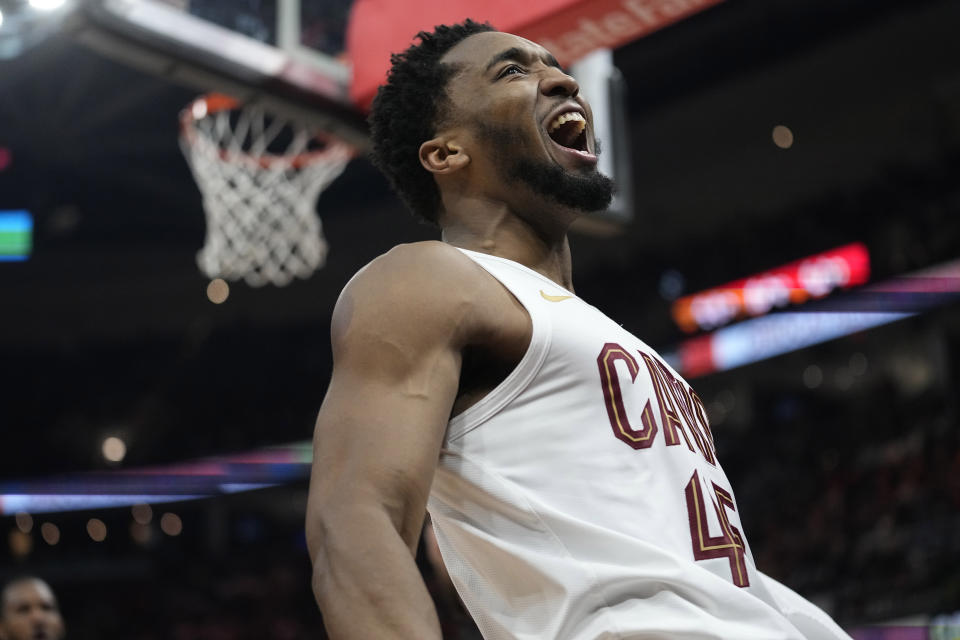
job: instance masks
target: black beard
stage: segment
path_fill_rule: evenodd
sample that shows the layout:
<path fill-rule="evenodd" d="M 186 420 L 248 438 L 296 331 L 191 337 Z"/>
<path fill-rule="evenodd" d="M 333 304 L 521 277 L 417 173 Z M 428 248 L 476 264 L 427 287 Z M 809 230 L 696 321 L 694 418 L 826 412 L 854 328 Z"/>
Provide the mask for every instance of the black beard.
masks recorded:
<path fill-rule="evenodd" d="M 582 174 L 572 173 L 555 164 L 524 159 L 514 161 L 511 171 L 512 178 L 524 183 L 537 193 L 547 197 L 566 207 L 583 212 L 593 212 L 605 210 L 610 204 L 614 189 L 613 181 L 595 170 Z"/>
<path fill-rule="evenodd" d="M 517 142 L 524 139 L 524 134 L 517 128 L 492 126 L 487 123 L 480 123 L 481 132 L 495 145 L 497 163 L 508 182 L 521 182 L 537 193 L 563 206 L 583 212 L 604 211 L 610 204 L 614 191 L 614 182 L 594 169 L 584 173 L 574 173 L 550 162 L 513 157 L 512 150 L 523 149 Z M 597 141 L 597 156 L 601 150 Z"/>

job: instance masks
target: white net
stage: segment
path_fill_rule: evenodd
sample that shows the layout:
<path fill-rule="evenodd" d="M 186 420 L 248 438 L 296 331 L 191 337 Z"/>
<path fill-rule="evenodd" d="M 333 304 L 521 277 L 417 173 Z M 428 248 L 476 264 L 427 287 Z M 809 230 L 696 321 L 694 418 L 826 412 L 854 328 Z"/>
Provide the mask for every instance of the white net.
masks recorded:
<path fill-rule="evenodd" d="M 197 99 L 181 116 L 181 146 L 202 194 L 207 223 L 205 244 L 197 257 L 199 267 L 205 276 L 244 281 L 255 287 L 270 283 L 280 286 L 288 284 L 294 277 L 307 278 L 324 264 L 328 248 L 315 207 L 320 193 L 341 173 L 353 155 L 352 148 L 301 123 L 267 113 L 256 105 L 240 106 L 229 97 L 212 95 Z"/>

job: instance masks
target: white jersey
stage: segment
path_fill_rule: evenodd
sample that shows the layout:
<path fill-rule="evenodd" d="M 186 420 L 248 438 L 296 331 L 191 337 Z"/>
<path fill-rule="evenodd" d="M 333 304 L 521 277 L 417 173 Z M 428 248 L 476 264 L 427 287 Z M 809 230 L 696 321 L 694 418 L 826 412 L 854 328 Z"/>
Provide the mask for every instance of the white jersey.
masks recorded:
<path fill-rule="evenodd" d="M 822 611 L 756 570 L 732 490 L 718 462 L 703 403 L 690 388 L 650 347 L 574 294 L 524 266 L 502 258 L 464 251 L 522 302 L 532 321 L 532 339 L 522 361 L 497 388 L 449 423 L 428 505 L 444 562 L 462 598 L 486 639 L 708 638 L 746 640 L 849 638 Z"/>

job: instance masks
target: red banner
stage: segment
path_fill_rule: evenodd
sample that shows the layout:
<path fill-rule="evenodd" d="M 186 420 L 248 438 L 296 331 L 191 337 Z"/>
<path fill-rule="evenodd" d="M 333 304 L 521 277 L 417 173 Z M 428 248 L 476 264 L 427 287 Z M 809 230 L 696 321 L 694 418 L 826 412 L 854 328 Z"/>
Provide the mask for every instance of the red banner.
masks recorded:
<path fill-rule="evenodd" d="M 599 48 L 615 48 L 646 35 L 722 1 L 718 0 L 595 0 L 588 2 L 574 2 L 538 21 L 517 27 L 515 33 L 542 45 L 553 53 L 562 64 L 566 65 Z"/>
<path fill-rule="evenodd" d="M 525 37 L 546 46 L 564 66 L 599 48 L 614 48 L 646 35 L 718 3 L 723 0 L 524 0 L 488 0 L 481 6 L 473 0 L 421 0 L 413 6 L 408 0 L 357 0 L 352 7 L 346 38 L 347 53 L 353 72 L 351 98 L 360 108 L 368 109 L 378 86 L 385 81 L 391 53 L 400 52 L 412 44 L 414 35 L 422 30 L 430 30 L 438 24 L 451 24 L 470 18 L 480 22 L 488 21 L 498 29 Z"/>

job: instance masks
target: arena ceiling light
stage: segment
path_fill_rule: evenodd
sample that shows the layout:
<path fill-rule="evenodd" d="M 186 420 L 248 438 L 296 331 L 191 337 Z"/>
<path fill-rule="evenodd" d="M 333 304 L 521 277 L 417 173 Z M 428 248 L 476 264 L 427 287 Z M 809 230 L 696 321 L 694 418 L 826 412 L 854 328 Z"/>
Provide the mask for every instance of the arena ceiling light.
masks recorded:
<path fill-rule="evenodd" d="M 70 8 L 77 4 L 77 0 L 18 0 L 12 3 L 8 0 L 0 0 L 0 4 L 5 8 L 0 27 L 0 61 L 17 58 L 33 47 L 59 32 L 65 18 L 71 14 Z"/>
<path fill-rule="evenodd" d="M 60 8 L 65 4 L 65 0 L 29 0 L 29 4 L 32 8 L 43 11 L 52 11 Z"/>

